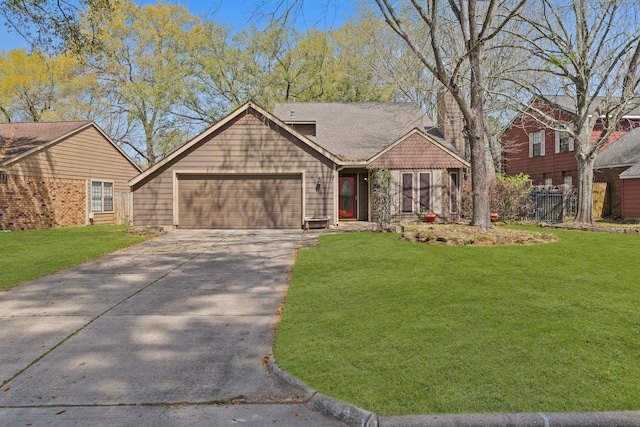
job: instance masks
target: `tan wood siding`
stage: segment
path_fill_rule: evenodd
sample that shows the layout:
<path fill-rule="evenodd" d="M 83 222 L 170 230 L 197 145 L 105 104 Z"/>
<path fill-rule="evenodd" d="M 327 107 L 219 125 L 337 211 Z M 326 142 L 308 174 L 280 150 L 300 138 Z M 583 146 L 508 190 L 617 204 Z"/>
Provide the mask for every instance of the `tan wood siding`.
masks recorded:
<path fill-rule="evenodd" d="M 441 218 L 449 218 L 448 202 L 449 194 L 448 182 L 449 176 L 446 169 L 417 169 L 415 170 L 395 170 L 391 172 L 393 182 L 391 199 L 392 203 L 391 214 L 393 219 L 413 219 L 420 218 L 421 211 L 420 204 L 420 173 L 430 173 L 430 212 L 437 214 Z M 408 213 L 402 213 L 402 173 L 412 173 L 412 202 L 413 211 Z"/>
<path fill-rule="evenodd" d="M 221 228 L 225 229 L 270 228 L 299 228 L 302 223 L 302 194 L 301 175 L 184 175 L 178 177 L 179 187 L 179 228 Z"/>
<path fill-rule="evenodd" d="M 84 179 L 113 180 L 115 191 L 129 191 L 127 181 L 137 175 L 139 171 L 108 141 L 94 127 L 89 127 L 76 134 L 42 151 L 23 159 L 16 164 L 7 168 L 7 172 L 18 175 L 70 179 Z"/>
<path fill-rule="evenodd" d="M 333 215 L 334 210 L 333 201 L 333 163 L 284 131 L 264 124 L 254 125 L 243 125 L 230 123 L 193 147 L 177 159 L 134 187 L 134 220 L 141 225 L 175 225 L 173 217 L 174 193 L 174 173 L 230 174 L 297 173 L 304 173 L 303 193 L 305 198 L 303 215 L 310 216 L 317 210 L 320 215 Z"/>
<path fill-rule="evenodd" d="M 134 189 L 133 198 L 133 222 L 138 225 L 157 225 L 164 226 L 175 225 L 173 219 L 173 179 L 170 170 L 156 177 L 152 180 L 146 183 L 137 189 Z"/>
<path fill-rule="evenodd" d="M 100 225 L 113 224 L 115 223 L 115 219 L 114 212 L 107 212 L 103 213 L 95 213 L 94 216 L 93 224 L 96 225 Z"/>
<path fill-rule="evenodd" d="M 7 167 L 7 173 L 18 176 L 62 180 L 75 180 L 84 182 L 85 189 L 82 206 L 79 208 L 84 217 L 82 224 L 89 223 L 88 215 L 91 210 L 91 181 L 112 182 L 114 193 L 130 192 L 128 181 L 140 172 L 135 166 L 94 127 L 89 126 L 57 143 L 47 147 L 38 152 L 21 159 L 16 163 Z M 116 220 L 114 211 L 110 212 L 95 212 L 93 224 L 113 224 Z"/>

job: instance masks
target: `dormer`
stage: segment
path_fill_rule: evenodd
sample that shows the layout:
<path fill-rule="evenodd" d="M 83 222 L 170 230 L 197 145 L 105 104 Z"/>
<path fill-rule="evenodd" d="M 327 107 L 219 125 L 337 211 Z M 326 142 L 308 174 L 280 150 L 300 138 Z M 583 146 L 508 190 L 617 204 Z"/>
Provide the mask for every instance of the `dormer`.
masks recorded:
<path fill-rule="evenodd" d="M 292 109 L 289 116 L 284 122 L 292 127 L 301 134 L 305 136 L 316 136 L 316 120 L 296 120 L 295 115 L 295 110 Z"/>
<path fill-rule="evenodd" d="M 289 125 L 304 136 L 308 136 L 312 137 L 316 136 L 316 121 L 285 121 L 285 123 Z"/>

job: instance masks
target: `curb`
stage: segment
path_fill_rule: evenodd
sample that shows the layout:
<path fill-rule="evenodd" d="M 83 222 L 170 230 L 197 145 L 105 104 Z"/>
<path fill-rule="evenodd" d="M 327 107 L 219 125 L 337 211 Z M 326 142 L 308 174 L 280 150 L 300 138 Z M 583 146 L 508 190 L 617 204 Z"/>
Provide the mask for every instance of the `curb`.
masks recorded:
<path fill-rule="evenodd" d="M 288 385 L 304 390 L 304 399 L 310 407 L 318 412 L 335 419 L 341 421 L 350 426 L 357 427 L 379 427 L 377 416 L 371 412 L 359 408 L 355 406 L 324 395 L 316 391 L 298 379 L 287 372 L 279 368 L 273 355 L 269 359 L 268 364 L 275 377 L 280 381 Z"/>
<path fill-rule="evenodd" d="M 457 427 L 464 426 L 471 427 L 490 426 L 513 427 L 527 426 L 538 427 L 594 427 L 605 426 L 636 427 L 640 426 L 640 412 L 577 412 L 555 413 L 522 413 L 500 414 L 469 414 L 415 415 L 384 417 L 379 417 L 380 427 Z"/>
<path fill-rule="evenodd" d="M 377 415 L 349 404 L 321 394 L 317 392 L 308 403 L 314 410 L 341 421 L 350 426 L 359 427 L 379 427 L 378 419 Z"/>
<path fill-rule="evenodd" d="M 640 411 L 598 412 L 563 412 L 555 413 L 459 414 L 422 415 L 381 416 L 319 393 L 295 377 L 278 367 L 272 355 L 269 359 L 269 366 L 276 377 L 285 383 L 304 390 L 304 399 L 310 407 L 319 412 L 353 427 L 471 427 L 491 426 L 512 427 L 530 426 L 535 427 L 594 427 L 607 426 L 630 427 L 640 427 Z"/>

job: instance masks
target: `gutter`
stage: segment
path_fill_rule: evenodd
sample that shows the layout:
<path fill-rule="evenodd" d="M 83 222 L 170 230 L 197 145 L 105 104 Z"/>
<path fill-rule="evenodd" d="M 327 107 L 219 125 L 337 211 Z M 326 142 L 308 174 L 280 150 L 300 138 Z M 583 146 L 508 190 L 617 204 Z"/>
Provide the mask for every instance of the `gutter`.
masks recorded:
<path fill-rule="evenodd" d="M 630 167 L 636 164 L 637 163 L 633 163 L 631 164 L 621 164 L 602 166 L 594 166 L 594 170 L 610 169 L 617 168 L 626 167 Z"/>

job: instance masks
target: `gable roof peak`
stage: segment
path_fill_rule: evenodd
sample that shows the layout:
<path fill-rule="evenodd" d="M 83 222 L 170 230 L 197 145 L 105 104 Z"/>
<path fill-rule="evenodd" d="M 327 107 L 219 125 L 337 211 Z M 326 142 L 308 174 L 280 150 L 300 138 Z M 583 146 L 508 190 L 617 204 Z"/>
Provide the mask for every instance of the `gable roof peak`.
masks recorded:
<path fill-rule="evenodd" d="M 78 131 L 83 128 L 92 124 L 94 122 L 87 120 L 79 121 L 36 122 L 10 122 L 0 123 L 0 163 L 5 164 L 29 152 L 29 151 L 43 147 L 71 133 Z"/>
<path fill-rule="evenodd" d="M 356 102 L 291 102 L 275 104 L 274 115 L 285 123 L 316 122 L 316 135 L 310 138 L 320 146 L 344 161 L 367 161 L 414 128 L 425 130 L 435 127 L 434 123 L 416 103 Z"/>

